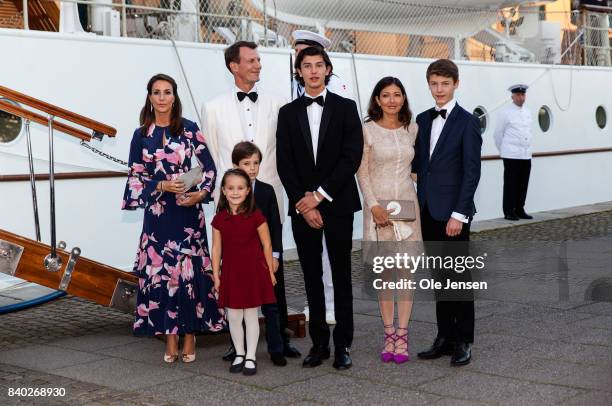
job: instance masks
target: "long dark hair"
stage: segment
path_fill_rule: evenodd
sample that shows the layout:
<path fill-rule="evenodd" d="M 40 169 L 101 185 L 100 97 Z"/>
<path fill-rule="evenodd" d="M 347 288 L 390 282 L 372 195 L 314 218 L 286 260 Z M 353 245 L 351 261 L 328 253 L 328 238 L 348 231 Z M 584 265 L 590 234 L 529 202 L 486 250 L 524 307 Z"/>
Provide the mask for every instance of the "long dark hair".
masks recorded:
<path fill-rule="evenodd" d="M 370 99 L 368 109 L 368 115 L 365 122 L 372 121 L 379 121 L 383 116 L 383 111 L 376 101 L 376 97 L 380 97 L 381 92 L 387 87 L 391 85 L 396 85 L 400 90 L 404 98 L 404 102 L 398 114 L 398 118 L 401 124 L 406 128 L 409 126 L 412 118 L 412 114 L 410 110 L 408 100 L 404 86 L 399 79 L 395 77 L 388 76 L 381 79 L 375 86 Z"/>
<path fill-rule="evenodd" d="M 244 170 L 237 168 L 226 170 L 223 176 L 221 183 L 221 188 L 225 187 L 226 179 L 230 176 L 235 176 L 240 177 L 244 179 L 249 191 L 245 200 L 238 209 L 238 213 L 242 213 L 246 215 L 252 214 L 255 209 L 255 204 L 254 199 L 253 190 L 250 178 Z M 229 204 L 225 195 L 222 190 L 217 207 L 217 212 L 221 212 L 222 210 L 226 210 L 230 212 Z"/>
<path fill-rule="evenodd" d="M 177 82 L 171 77 L 164 74 L 155 74 L 149 81 L 147 85 L 147 95 L 145 100 L 145 104 L 140 113 L 140 124 L 143 134 L 146 134 L 150 126 L 155 123 L 155 113 L 150 98 L 154 83 L 158 81 L 165 81 L 171 84 L 173 90 L 173 94 L 175 98 L 172 109 L 171 114 L 170 130 L 172 135 L 178 135 L 183 132 L 182 111 L 182 105 L 177 90 Z"/>

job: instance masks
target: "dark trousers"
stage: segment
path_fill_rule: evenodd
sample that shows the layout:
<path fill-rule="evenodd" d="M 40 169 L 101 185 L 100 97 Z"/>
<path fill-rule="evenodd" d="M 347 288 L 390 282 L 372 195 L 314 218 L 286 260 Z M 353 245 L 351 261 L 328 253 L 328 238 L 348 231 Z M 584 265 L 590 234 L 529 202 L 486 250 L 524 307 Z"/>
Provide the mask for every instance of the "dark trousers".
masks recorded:
<path fill-rule="evenodd" d="M 285 292 L 283 260 L 281 255 L 279 258 L 279 267 L 275 275 L 277 282 L 274 288 L 275 291 L 276 303 L 262 305 L 261 310 L 264 317 L 267 347 L 269 353 L 282 353 L 286 344 L 289 343 L 289 339 L 285 332 L 288 326 L 288 312 Z"/>
<path fill-rule="evenodd" d="M 440 293 L 436 291 L 436 313 L 438 332 L 438 337 L 444 337 L 451 341 L 459 341 L 472 343 L 474 338 L 474 306 L 473 295 L 469 292 L 463 292 L 453 297 L 453 293 Z M 464 224 L 461 232 L 458 236 L 450 237 L 446 235 L 446 229 L 447 221 L 438 221 L 432 217 L 426 206 L 421 211 L 421 224 L 423 237 L 428 256 L 439 256 L 443 257 L 450 256 L 469 255 L 468 243 L 469 241 L 470 223 Z M 437 277 L 444 276 L 442 284 L 446 286 L 446 278 L 456 281 L 471 281 L 471 276 L 468 271 L 459 274 L 452 270 L 440 271 L 433 270 Z"/>
<path fill-rule="evenodd" d="M 333 332 L 333 339 L 336 352 L 343 351 L 351 346 L 353 338 L 353 314 L 351 268 L 351 257 L 353 222 L 353 214 L 339 217 L 323 216 L 324 229 L 315 229 L 310 227 L 301 216 L 292 216 L 292 229 L 304 278 L 309 310 L 309 333 L 314 346 L 329 346 L 330 330 L 325 317 L 325 305 L 324 288 L 322 278 L 322 239 L 324 231 L 330 261 L 334 291 L 335 315 L 337 323 Z"/>
<path fill-rule="evenodd" d="M 525 214 L 524 207 L 527 194 L 529 180 L 531 167 L 531 159 L 511 159 L 503 158 L 504 168 L 503 204 L 504 215 L 510 215 L 514 213 L 519 214 Z"/>
<path fill-rule="evenodd" d="M 266 332 L 266 339 L 269 353 L 279 352 L 283 352 L 285 343 L 288 343 L 289 340 L 285 332 L 288 326 L 288 314 L 285 290 L 284 273 L 282 254 L 279 259 L 279 267 L 275 275 L 277 282 L 274 288 L 276 300 L 276 304 L 264 304 L 261 308 L 265 320 Z"/>

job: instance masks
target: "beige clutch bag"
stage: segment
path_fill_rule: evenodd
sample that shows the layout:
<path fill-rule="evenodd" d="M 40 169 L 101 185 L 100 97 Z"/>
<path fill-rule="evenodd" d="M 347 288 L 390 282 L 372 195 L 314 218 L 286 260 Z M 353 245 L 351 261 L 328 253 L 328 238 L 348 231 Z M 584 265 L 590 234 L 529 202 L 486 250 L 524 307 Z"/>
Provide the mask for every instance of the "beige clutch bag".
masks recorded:
<path fill-rule="evenodd" d="M 201 183 L 203 174 L 202 168 L 200 166 L 196 166 L 189 171 L 180 175 L 176 180 L 181 180 L 184 182 L 186 191 L 191 189 Z"/>
<path fill-rule="evenodd" d="M 416 221 L 416 212 L 415 205 L 414 201 L 410 200 L 378 200 L 381 207 L 387 210 L 393 210 L 389 214 L 389 219 L 397 221 Z"/>

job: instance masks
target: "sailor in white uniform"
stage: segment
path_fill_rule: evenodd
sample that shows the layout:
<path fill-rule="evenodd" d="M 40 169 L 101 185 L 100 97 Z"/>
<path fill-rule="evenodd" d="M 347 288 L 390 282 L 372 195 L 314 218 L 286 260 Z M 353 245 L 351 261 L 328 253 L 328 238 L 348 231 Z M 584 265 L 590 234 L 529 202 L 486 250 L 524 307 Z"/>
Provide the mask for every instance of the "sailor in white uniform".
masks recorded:
<path fill-rule="evenodd" d="M 326 322 L 329 324 L 335 324 L 334 297 L 334 293 L 330 262 L 324 234 L 323 239 L 322 261 L 323 267 L 323 278 L 326 309 Z M 313 46 L 323 47 L 323 49 L 327 48 L 331 45 L 331 41 L 324 36 L 317 33 L 306 30 L 297 30 L 292 33 L 294 40 L 295 57 L 304 49 Z M 347 86 L 338 76 L 332 74 L 326 88 L 331 92 L 346 98 L 352 98 Z M 299 84 L 294 76 L 292 79 L 292 100 L 296 98 L 301 97 L 304 93 L 304 87 Z M 303 311 L 308 321 L 309 311 L 308 304 Z"/>
<path fill-rule="evenodd" d="M 306 30 L 295 30 L 292 34 L 294 41 L 295 58 L 301 50 L 311 46 L 318 46 L 326 49 L 331 45 L 331 41 L 324 36 L 317 33 Z M 332 74 L 326 87 L 330 91 L 343 97 L 352 99 L 352 95 L 349 90 L 347 85 L 337 75 Z M 298 81 L 293 76 L 291 89 L 292 91 L 292 100 L 303 95 L 304 93 L 304 87 L 300 85 Z"/>
<path fill-rule="evenodd" d="M 512 94 L 512 103 L 498 113 L 496 129 L 494 135 L 496 145 L 503 160 L 504 166 L 503 209 L 505 219 L 515 221 L 522 219 L 532 219 L 533 217 L 527 214 L 524 209 L 530 175 L 532 154 L 531 145 L 532 134 L 531 129 L 533 121 L 531 112 L 524 105 L 528 86 L 523 84 L 515 84 L 508 89 Z"/>

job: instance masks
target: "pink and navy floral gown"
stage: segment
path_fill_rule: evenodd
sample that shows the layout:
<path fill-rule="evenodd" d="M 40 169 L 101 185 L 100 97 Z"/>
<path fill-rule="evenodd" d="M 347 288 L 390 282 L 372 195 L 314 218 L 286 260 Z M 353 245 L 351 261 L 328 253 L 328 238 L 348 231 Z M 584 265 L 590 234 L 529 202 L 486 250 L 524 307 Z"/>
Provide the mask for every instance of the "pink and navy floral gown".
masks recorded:
<path fill-rule="evenodd" d="M 213 291 L 212 270 L 206 235 L 204 212 L 200 203 L 190 207 L 177 206 L 178 194 L 156 191 L 158 181 L 173 180 L 192 168 L 191 159 L 194 154 L 203 170 L 203 179 L 196 189 L 208 191 L 207 201 L 214 186 L 216 168 L 205 142 L 204 137 L 195 123 L 183 119 L 184 130 L 182 134 L 170 134 L 168 127 L 151 126 L 146 133 L 140 128 L 135 131 L 130 147 L 128 179 L 123 198 L 122 209 L 129 210 L 144 208 L 145 212 L 142 232 L 133 271 L 139 276 L 139 286 L 133 334 L 140 336 L 164 334 L 180 334 L 223 330 L 226 326 L 222 309 L 218 308 Z M 164 133 L 168 144 L 163 146 Z"/>

